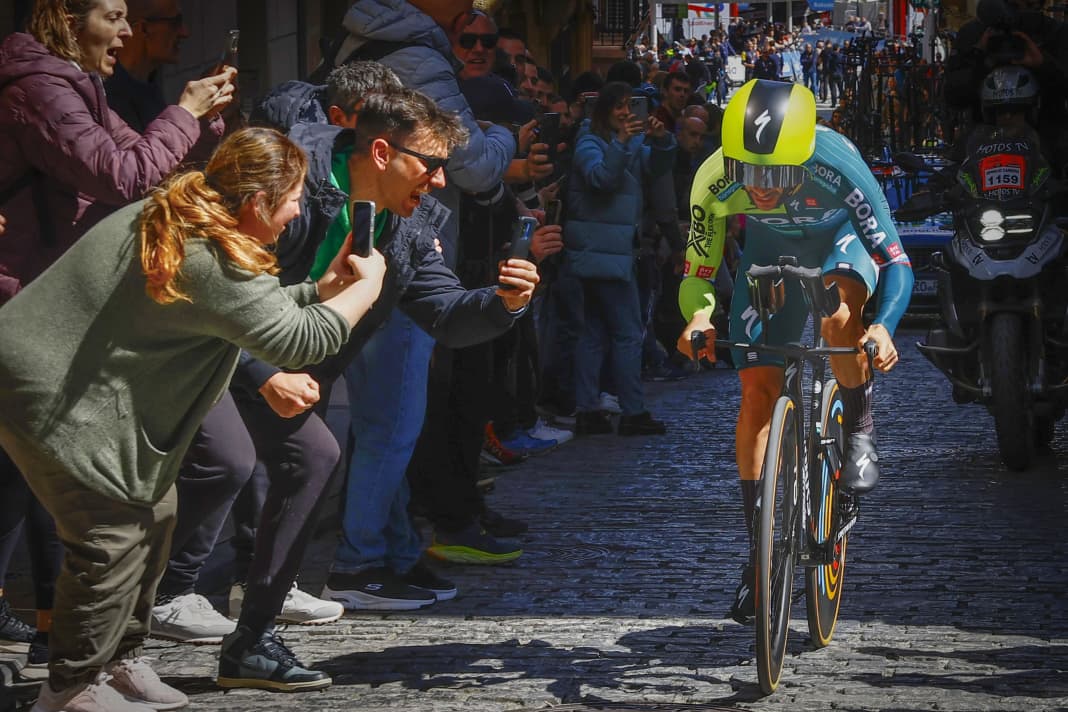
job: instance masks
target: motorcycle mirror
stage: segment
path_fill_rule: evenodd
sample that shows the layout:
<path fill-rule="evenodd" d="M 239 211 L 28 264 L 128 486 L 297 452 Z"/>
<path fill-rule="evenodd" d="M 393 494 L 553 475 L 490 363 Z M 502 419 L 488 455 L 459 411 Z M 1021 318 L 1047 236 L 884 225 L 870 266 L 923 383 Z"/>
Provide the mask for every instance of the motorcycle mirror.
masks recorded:
<path fill-rule="evenodd" d="M 908 172 L 920 172 L 930 169 L 922 157 L 910 152 L 901 152 L 894 155 L 893 159 L 896 164 Z"/>

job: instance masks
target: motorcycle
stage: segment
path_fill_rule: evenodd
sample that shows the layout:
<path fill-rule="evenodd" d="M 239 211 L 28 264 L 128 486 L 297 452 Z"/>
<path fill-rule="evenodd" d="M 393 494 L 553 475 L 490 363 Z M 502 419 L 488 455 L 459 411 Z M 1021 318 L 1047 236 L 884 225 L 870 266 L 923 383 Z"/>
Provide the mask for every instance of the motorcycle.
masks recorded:
<path fill-rule="evenodd" d="M 931 256 L 937 274 L 940 320 L 917 347 L 951 382 L 956 403 L 981 403 L 993 416 L 1001 460 L 1012 470 L 1024 470 L 1032 463 L 1036 450 L 1051 444 L 1055 424 L 1068 408 L 1068 334 L 1064 223 L 1054 216 L 1055 201 L 1066 196 L 1064 186 L 1053 179 L 1033 131 L 980 126 L 970 138 L 966 161 L 935 170 L 914 154 L 900 154 L 896 160 L 906 171 L 932 171 L 931 190 L 914 194 L 896 213 L 900 220 L 918 220 L 949 209 L 953 213 L 954 233 L 946 251 Z"/>

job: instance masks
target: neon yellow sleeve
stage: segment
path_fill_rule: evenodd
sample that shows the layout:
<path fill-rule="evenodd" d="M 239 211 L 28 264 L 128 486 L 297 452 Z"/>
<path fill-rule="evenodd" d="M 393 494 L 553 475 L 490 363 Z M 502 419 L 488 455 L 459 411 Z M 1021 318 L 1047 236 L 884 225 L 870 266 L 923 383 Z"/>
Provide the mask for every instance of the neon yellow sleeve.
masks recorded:
<path fill-rule="evenodd" d="M 714 279 L 722 261 L 726 232 L 727 211 L 718 197 L 730 183 L 723 176 L 722 150 L 718 150 L 698 168 L 691 189 L 690 229 L 688 239 L 684 269 L 684 278 L 679 289 L 679 304 L 683 317 L 688 321 L 699 311 L 707 312 L 710 317 L 715 308 Z"/>

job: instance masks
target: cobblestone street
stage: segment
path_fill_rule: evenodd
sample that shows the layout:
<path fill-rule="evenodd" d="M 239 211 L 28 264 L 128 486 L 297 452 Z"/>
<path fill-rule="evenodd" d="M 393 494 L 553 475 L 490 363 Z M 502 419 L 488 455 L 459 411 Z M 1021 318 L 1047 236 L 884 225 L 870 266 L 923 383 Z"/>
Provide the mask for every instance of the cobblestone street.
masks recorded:
<path fill-rule="evenodd" d="M 302 659 L 331 672 L 335 685 L 324 692 L 294 695 L 218 690 L 213 683 L 217 646 L 191 647 L 153 640 L 149 651 L 168 681 L 190 694 L 193 710 L 406 710 L 498 712 L 583 703 L 592 709 L 915 710 L 1068 710 L 1068 571 L 1065 530 L 1068 470 L 1061 457 L 1046 457 L 1030 473 L 1010 473 L 998 461 L 992 419 L 980 407 L 953 405 L 946 381 L 913 348 L 920 332 L 900 333 L 901 367 L 877 382 L 876 418 L 883 466 L 881 486 L 865 500 L 858 525 L 852 532 L 840 623 L 832 645 L 819 651 L 809 646 L 803 599 L 795 604 L 784 680 L 775 695 L 760 699 L 753 659 L 753 630 L 725 618 L 743 561 L 744 533 L 732 444 L 739 393 L 736 372 L 717 368 L 680 383 L 648 384 L 648 405 L 669 424 L 669 434 L 659 438 L 588 437 L 499 475 L 490 505 L 531 524 L 520 560 L 500 567 L 440 567 L 460 587 L 459 597 L 414 614 L 350 614 L 334 625 L 287 629 L 282 635 Z M 325 531 L 315 542 L 301 578 L 302 588 L 319 593 L 332 552 L 333 534 Z M 1062 428 L 1054 448 L 1068 449 Z"/>

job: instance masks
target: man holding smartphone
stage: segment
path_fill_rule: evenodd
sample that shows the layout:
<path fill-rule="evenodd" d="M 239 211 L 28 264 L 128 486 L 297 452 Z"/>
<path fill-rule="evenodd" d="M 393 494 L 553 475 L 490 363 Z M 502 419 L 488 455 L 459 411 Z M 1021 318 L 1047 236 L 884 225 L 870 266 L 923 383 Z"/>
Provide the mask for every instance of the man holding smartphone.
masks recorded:
<path fill-rule="evenodd" d="M 117 52 L 117 61 L 114 73 L 105 83 L 108 105 L 132 128 L 140 133 L 168 106 L 158 83 L 152 80 L 163 65 L 173 65 L 179 63 L 181 42 L 190 36 L 179 0 L 129 0 L 127 18 L 131 28 L 131 35 Z M 242 125 L 238 101 L 232 101 L 222 112 L 202 118 L 201 137 L 184 159 L 187 164 L 205 163 L 223 136 Z M 226 72 L 225 86 L 236 85 L 236 69 L 223 66 L 208 77 L 190 82 L 215 82 L 220 90 L 224 85 L 221 75 Z"/>
<path fill-rule="evenodd" d="M 354 453 L 346 490 L 342 533 L 323 595 L 350 608 L 396 610 L 419 608 L 456 595 L 455 587 L 418 563 L 423 545 L 407 514 L 408 490 L 404 466 L 369 468 L 364 461 L 379 461 L 384 455 L 376 450 L 389 439 L 378 436 L 377 410 L 369 404 L 402 401 L 404 411 L 417 406 L 419 379 L 409 378 L 409 357 L 392 349 L 390 339 L 380 339 L 378 326 L 398 309 L 439 342 L 456 348 L 488 340 L 505 331 L 530 300 L 538 278 L 534 266 L 526 260 L 507 260 L 498 267 L 498 286 L 466 291 L 446 265 L 434 243 L 449 211 L 425 193 L 445 186 L 443 167 L 462 132 L 457 126 L 444 125 L 434 104 L 422 95 L 405 89 L 366 98 L 352 135 L 334 126 L 300 125 L 290 135 L 320 162 L 309 170 L 308 185 L 319 185 L 321 174 L 352 146 L 350 156 L 342 162 L 348 177 L 333 173 L 339 185 L 316 199 L 292 225 L 293 239 L 312 238 L 306 232 L 349 222 L 348 202 L 373 201 L 376 207 L 374 244 L 386 257 L 388 268 L 384 292 L 367 319 L 368 331 L 357 330 L 341 355 L 310 370 L 321 383 L 331 382 L 344 369 L 351 399 L 369 405 L 353 412 Z M 317 215 L 335 215 L 333 224 L 325 227 Z M 384 358 L 379 349 L 386 349 L 392 358 Z"/>

